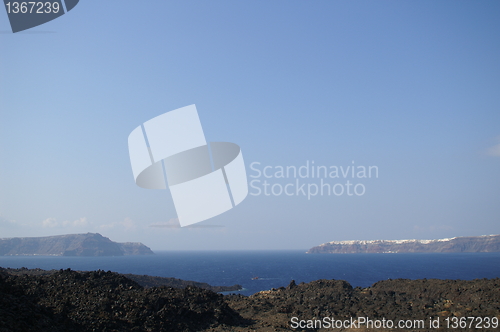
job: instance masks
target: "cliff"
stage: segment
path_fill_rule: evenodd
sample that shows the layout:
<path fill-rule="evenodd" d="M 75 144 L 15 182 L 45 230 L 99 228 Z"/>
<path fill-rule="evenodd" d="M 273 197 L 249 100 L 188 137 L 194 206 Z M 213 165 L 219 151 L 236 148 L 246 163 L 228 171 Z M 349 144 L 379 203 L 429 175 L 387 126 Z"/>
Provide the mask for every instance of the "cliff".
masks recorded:
<path fill-rule="evenodd" d="M 307 253 L 436 253 L 469 252 L 500 252 L 500 235 L 489 235 L 487 236 L 460 237 L 432 240 L 383 240 L 361 241 L 334 241 L 316 246 L 310 249 Z"/>
<path fill-rule="evenodd" d="M 141 243 L 132 243 L 134 242 L 121 243 L 113 242 L 108 238 L 96 233 L 89 233 L 85 234 L 75 234 L 54 236 L 42 237 L 12 238 L 0 239 L 0 255 L 42 255 L 65 256 L 112 256 L 135 255 L 153 254 L 152 250 Z"/>

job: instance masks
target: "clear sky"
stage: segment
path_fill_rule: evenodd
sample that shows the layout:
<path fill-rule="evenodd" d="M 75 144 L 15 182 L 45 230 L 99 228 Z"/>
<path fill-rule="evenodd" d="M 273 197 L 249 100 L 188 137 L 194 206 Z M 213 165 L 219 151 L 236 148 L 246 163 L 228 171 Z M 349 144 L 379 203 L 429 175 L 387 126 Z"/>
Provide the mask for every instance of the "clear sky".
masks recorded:
<path fill-rule="evenodd" d="M 12 34 L 6 12 L 0 9 L 0 237 L 39 236 L 74 233 L 97 232 L 116 241 L 139 241 L 157 250 L 306 249 L 332 240 L 427 239 L 500 233 L 500 1 L 300 1 L 296 0 L 234 1 L 81 1 L 72 11 L 55 20 L 26 31 Z M 135 185 L 129 160 L 127 138 L 134 128 L 159 114 L 196 103 L 207 141 L 230 141 L 241 146 L 249 181 L 255 180 L 247 198 L 234 209 L 200 224 L 225 227 L 185 228 L 154 227 L 177 217 L 169 190 L 146 190 Z M 277 167 L 312 165 L 339 167 L 377 166 L 379 176 L 336 178 L 275 178 Z M 309 198 L 293 190 L 293 195 L 255 195 L 265 179 L 277 191 L 288 184 L 326 184 L 347 190 L 347 182 L 364 189 L 364 195 L 317 195 Z M 267 165 L 269 178 L 254 178 Z"/>

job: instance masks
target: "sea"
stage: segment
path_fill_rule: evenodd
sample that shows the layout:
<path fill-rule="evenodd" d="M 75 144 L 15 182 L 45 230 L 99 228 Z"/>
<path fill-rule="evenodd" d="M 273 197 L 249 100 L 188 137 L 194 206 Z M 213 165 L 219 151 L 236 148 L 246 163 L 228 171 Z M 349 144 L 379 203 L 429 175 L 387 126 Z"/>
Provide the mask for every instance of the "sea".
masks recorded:
<path fill-rule="evenodd" d="M 235 293 L 250 295 L 260 291 L 287 286 L 294 279 L 296 283 L 313 281 L 320 279 L 335 279 L 346 280 L 353 286 L 367 287 L 381 280 L 402 278 L 409 279 L 458 279 L 467 280 L 500 277 L 500 253 L 442 253 L 380 254 L 306 254 L 304 250 L 287 250 L 285 251 L 157 251 L 155 255 L 135 256 L 101 257 L 28 256 L 0 256 L 0 267 L 55 269 L 70 269 L 82 271 L 100 270 L 134 274 L 176 278 L 201 282 L 219 286 L 241 285 L 243 289 Z"/>

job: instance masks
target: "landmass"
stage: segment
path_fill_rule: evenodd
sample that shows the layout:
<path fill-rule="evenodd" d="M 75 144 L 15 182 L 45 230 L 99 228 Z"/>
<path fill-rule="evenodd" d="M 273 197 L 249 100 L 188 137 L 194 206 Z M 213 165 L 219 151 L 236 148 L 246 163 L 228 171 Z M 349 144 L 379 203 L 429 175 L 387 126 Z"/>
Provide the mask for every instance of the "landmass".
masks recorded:
<path fill-rule="evenodd" d="M 41 237 L 6 238 L 0 239 L 0 255 L 40 255 L 63 256 L 112 256 L 135 255 L 143 255 L 154 254 L 150 248 L 139 242 L 130 242 L 120 243 L 114 242 L 98 233 L 88 233 L 84 234 L 75 234 Z"/>
<path fill-rule="evenodd" d="M 188 286 L 192 286 L 201 288 L 209 290 L 216 292 L 221 292 L 238 291 L 242 289 L 241 285 L 236 284 L 232 286 L 213 286 L 206 283 L 199 282 L 179 279 L 170 277 L 163 277 L 143 275 L 128 274 L 124 274 L 124 276 L 136 282 L 142 286 L 147 288 L 150 287 L 156 287 L 165 286 L 177 288 L 184 288 Z"/>
<path fill-rule="evenodd" d="M 307 253 L 329 253 L 336 254 L 359 253 L 455 253 L 472 252 L 476 253 L 481 252 L 500 252 L 500 235 L 486 235 L 482 236 L 458 237 L 432 240 L 379 240 L 361 241 L 357 240 L 351 241 L 334 241 L 316 246 L 308 250 Z"/>
<path fill-rule="evenodd" d="M 297 284 L 293 281 L 286 287 L 259 292 L 251 296 L 233 295 L 222 295 L 199 287 L 189 286 L 184 288 L 162 287 L 145 288 L 138 283 L 120 274 L 108 271 L 77 272 L 68 269 L 49 274 L 12 274 L 4 269 L 0 271 L 0 331 L 27 331 L 48 332 L 69 331 L 80 332 L 95 331 L 209 331 L 213 332 L 234 331 L 331 331 L 331 328 L 292 328 L 293 317 L 304 321 L 304 327 L 326 317 L 337 320 L 348 321 L 352 318 L 367 317 L 372 320 L 405 320 L 423 322 L 424 328 L 399 328 L 398 331 L 446 331 L 446 319 L 470 319 L 467 317 L 481 317 L 481 323 L 466 330 L 491 331 L 499 330 L 490 324 L 500 317 L 500 279 L 452 280 L 423 279 L 419 280 L 398 279 L 380 281 L 367 288 L 353 287 L 344 280 L 319 280 L 308 283 Z M 396 329 L 367 329 L 362 326 L 351 330 L 366 331 L 387 331 Z M 440 322 L 439 328 L 429 328 L 430 319 Z M 485 325 L 485 317 L 489 318 L 490 326 Z M 334 330 L 345 331 L 349 329 L 340 328 Z M 454 331 L 465 329 L 448 329 Z"/>
<path fill-rule="evenodd" d="M 138 283 L 141 286 L 145 288 L 165 286 L 176 288 L 185 288 L 189 286 L 192 286 L 217 292 L 222 292 L 237 291 L 242 289 L 242 286 L 237 284 L 230 286 L 214 286 L 207 283 L 185 280 L 169 277 L 164 277 L 130 274 L 120 274 L 123 276 Z M 16 276 L 28 275 L 33 276 L 46 276 L 58 273 L 61 270 L 45 270 L 38 268 L 32 269 L 24 268 L 4 268 L 0 267 L 0 273 L 4 273 L 9 275 Z M 89 271 L 75 271 L 81 273 L 85 273 Z"/>

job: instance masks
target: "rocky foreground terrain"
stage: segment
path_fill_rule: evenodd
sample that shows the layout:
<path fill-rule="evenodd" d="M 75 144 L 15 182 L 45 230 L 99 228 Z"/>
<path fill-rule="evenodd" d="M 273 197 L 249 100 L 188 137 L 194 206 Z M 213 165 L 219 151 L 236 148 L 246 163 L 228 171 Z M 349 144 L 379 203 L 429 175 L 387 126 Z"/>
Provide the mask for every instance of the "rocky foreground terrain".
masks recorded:
<path fill-rule="evenodd" d="M 237 291 L 242 289 L 241 285 L 236 284 L 232 286 L 214 286 L 206 283 L 167 277 L 161 277 L 144 275 L 128 274 L 122 274 L 123 276 L 136 282 L 141 286 L 147 288 L 164 286 L 176 288 L 185 288 L 189 286 L 192 286 L 217 292 L 222 292 Z M 0 268 L 0 273 L 16 276 L 30 275 L 35 276 L 45 276 L 58 273 L 61 270 L 45 270 L 37 268 L 36 269 L 18 268 Z M 79 271 L 82 273 L 89 272 L 87 271 Z"/>
<path fill-rule="evenodd" d="M 112 256 L 135 255 L 143 255 L 154 254 L 150 248 L 139 242 L 130 242 L 120 243 L 114 242 L 98 233 L 88 233 L 84 234 L 73 234 L 42 237 L 8 238 L 0 239 L 0 255 L 41 255 L 64 256 Z"/>
<path fill-rule="evenodd" d="M 61 270 L 54 273 L 33 275 L 18 273 L 14 275 L 3 269 L 0 273 L 0 331 L 214 331 L 291 331 L 291 317 L 307 320 L 328 317 L 346 319 L 365 316 L 374 319 L 407 319 L 426 320 L 430 317 L 439 318 L 442 326 L 446 317 L 500 317 L 500 279 L 464 281 L 458 280 L 387 280 L 378 282 L 368 288 L 354 288 L 343 280 L 322 280 L 296 285 L 293 281 L 286 287 L 260 292 L 248 297 L 239 295 L 223 295 L 201 288 L 189 286 L 184 288 L 160 287 L 146 288 L 120 274 L 102 271 L 84 272 Z M 498 329 L 484 327 L 479 331 L 498 331 Z M 299 329 L 295 331 L 324 331 L 320 329 Z M 444 329 L 418 329 L 427 332 Z M 474 330 L 470 329 L 449 329 L 455 331 Z M 362 328 L 355 331 L 366 331 Z"/>
<path fill-rule="evenodd" d="M 464 252 L 500 252 L 500 235 L 488 235 L 484 236 L 459 237 L 431 240 L 372 240 L 364 241 L 360 240 L 346 241 L 332 241 L 312 248 L 306 253 L 441 253 Z"/>

